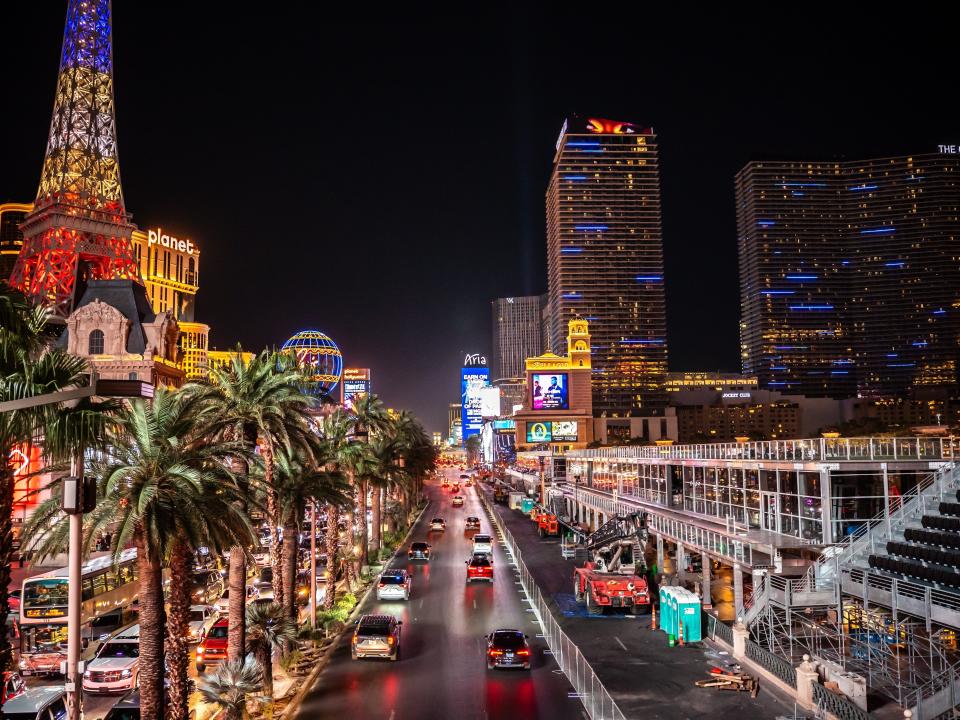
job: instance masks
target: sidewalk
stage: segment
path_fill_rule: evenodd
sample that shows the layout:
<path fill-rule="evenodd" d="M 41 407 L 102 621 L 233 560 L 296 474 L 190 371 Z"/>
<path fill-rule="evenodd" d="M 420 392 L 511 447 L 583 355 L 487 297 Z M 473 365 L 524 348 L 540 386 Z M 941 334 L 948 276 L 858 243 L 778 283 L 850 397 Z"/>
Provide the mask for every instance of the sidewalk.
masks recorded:
<path fill-rule="evenodd" d="M 561 558 L 558 539 L 541 540 L 536 531 L 536 525 L 518 511 L 494 503 L 486 488 L 480 488 L 520 547 L 524 560 L 563 630 L 584 655 L 625 716 L 649 719 L 680 720 L 701 715 L 720 718 L 769 718 L 792 714 L 794 700 L 761 683 L 761 692 L 755 700 L 746 693 L 725 692 L 695 687 L 694 681 L 706 678 L 709 667 L 732 660 L 727 654 L 722 655 L 706 643 L 700 647 L 668 648 L 665 633 L 650 630 L 650 615 L 619 615 L 590 617 L 572 598 L 574 561 Z"/>

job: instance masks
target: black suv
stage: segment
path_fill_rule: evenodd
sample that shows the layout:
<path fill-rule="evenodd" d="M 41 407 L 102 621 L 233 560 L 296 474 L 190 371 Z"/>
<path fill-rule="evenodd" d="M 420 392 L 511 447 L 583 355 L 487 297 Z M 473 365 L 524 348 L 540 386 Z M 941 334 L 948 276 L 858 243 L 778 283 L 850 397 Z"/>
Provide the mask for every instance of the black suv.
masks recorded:
<path fill-rule="evenodd" d="M 351 657 L 355 660 L 360 658 L 373 657 L 387 658 L 394 662 L 400 658 L 400 637 L 402 622 L 390 615 L 364 615 L 357 623 L 352 639 L 351 650 Z"/>
<path fill-rule="evenodd" d="M 487 638 L 487 669 L 510 667 L 517 667 L 529 670 L 531 654 L 526 635 L 516 629 L 502 629 L 492 632 Z"/>
<path fill-rule="evenodd" d="M 413 560 L 423 560 L 430 561 L 431 547 L 428 543 L 419 541 L 411 544 L 410 548 L 408 551 L 408 559 Z"/>

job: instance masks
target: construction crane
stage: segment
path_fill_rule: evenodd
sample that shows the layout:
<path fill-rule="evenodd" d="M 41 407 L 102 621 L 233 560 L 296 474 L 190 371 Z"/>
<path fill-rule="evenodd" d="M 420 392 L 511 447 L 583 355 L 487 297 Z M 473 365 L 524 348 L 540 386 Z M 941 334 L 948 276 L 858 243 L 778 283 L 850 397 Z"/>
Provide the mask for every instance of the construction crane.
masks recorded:
<path fill-rule="evenodd" d="M 591 614 L 602 614 L 606 608 L 627 608 L 637 615 L 650 606 L 651 601 L 648 583 L 646 578 L 647 570 L 643 550 L 648 537 L 646 513 L 639 512 L 628 515 L 613 517 L 585 539 L 583 546 L 589 558 L 583 567 L 574 569 L 574 592 L 577 602 L 584 603 Z"/>

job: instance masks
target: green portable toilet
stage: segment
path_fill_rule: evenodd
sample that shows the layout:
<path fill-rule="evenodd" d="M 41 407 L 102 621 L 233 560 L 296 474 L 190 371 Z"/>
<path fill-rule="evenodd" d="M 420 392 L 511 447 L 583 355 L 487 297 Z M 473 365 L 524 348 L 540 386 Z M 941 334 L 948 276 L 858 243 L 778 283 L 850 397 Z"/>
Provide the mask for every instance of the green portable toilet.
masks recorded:
<path fill-rule="evenodd" d="M 529 515 L 535 505 L 535 501 L 531 498 L 524 498 L 521 503 L 521 512 L 525 515 Z"/>
<path fill-rule="evenodd" d="M 685 642 L 698 642 L 702 640 L 701 620 L 702 616 L 700 598 L 695 594 L 684 588 L 677 598 L 677 609 L 678 627 L 681 620 L 683 624 L 683 636 Z"/>
<path fill-rule="evenodd" d="M 659 629 L 669 633 L 668 627 L 669 603 L 669 592 L 671 588 L 668 586 L 661 586 L 659 589 Z"/>
<path fill-rule="evenodd" d="M 677 635 L 677 592 L 679 588 L 671 586 L 666 588 L 666 599 L 665 606 L 662 607 L 664 622 L 664 630 L 669 635 Z"/>

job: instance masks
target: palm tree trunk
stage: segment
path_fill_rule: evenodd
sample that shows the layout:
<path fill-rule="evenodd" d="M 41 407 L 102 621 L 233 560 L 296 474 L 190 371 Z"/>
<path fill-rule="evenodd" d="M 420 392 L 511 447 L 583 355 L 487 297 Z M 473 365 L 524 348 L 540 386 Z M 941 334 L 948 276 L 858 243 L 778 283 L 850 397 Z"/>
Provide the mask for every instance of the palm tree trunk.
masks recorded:
<path fill-rule="evenodd" d="M 368 484 L 365 480 L 361 480 L 358 484 L 358 495 L 359 493 L 358 505 L 361 521 L 361 537 L 360 541 L 361 553 L 361 564 L 370 565 L 369 554 L 369 534 L 366 509 L 368 489 Z"/>
<path fill-rule="evenodd" d="M 171 583 L 169 601 L 170 611 L 168 617 L 165 653 L 169 670 L 169 702 L 166 716 L 168 720 L 187 720 L 189 711 L 188 704 L 188 672 L 189 656 L 187 644 L 187 637 L 191 600 L 189 583 L 184 581 Z M 172 549 L 170 559 L 170 575 L 175 578 L 190 578 L 192 552 L 184 538 L 179 538 Z"/>
<path fill-rule="evenodd" d="M 274 484 L 274 460 L 273 441 L 269 434 L 264 434 L 263 439 L 264 481 L 266 489 L 268 522 L 270 523 L 271 542 L 270 547 L 270 559 L 273 578 L 274 601 L 283 606 L 284 602 L 284 597 L 282 577 L 282 558 L 283 548 L 277 531 L 281 523 L 279 515 L 280 511 L 277 494 Z"/>
<path fill-rule="evenodd" d="M 378 486 L 374 486 L 371 498 L 371 514 L 372 518 L 371 543 L 373 550 L 374 562 L 379 562 L 379 554 L 381 538 L 381 488 Z"/>
<path fill-rule="evenodd" d="M 296 622 L 297 618 L 297 594 L 296 590 L 298 547 L 297 539 L 298 535 L 294 514 L 290 512 L 287 516 L 283 528 L 283 574 L 282 581 L 284 589 L 285 608 L 289 617 Z"/>
<path fill-rule="evenodd" d="M 273 698 L 273 677 L 272 652 L 269 644 L 265 642 L 261 642 L 256 653 L 258 661 L 261 667 L 263 682 L 263 694 L 268 698 Z"/>
<path fill-rule="evenodd" d="M 336 592 L 337 557 L 338 537 L 339 533 L 338 522 L 338 508 L 332 503 L 328 503 L 327 510 L 327 527 L 325 535 L 326 552 L 327 558 L 326 562 L 327 576 L 326 590 L 324 598 L 323 609 L 330 610 L 334 604 Z"/>
<path fill-rule="evenodd" d="M 0 449 L 0 511 L 0 627 L 6 628 L 8 615 L 8 587 L 10 583 L 10 570 L 13 558 L 12 539 L 12 514 L 14 487 L 14 478 L 11 465 L 7 461 L 11 449 L 5 446 Z M 0 638 L 0 670 L 14 670 L 12 648 L 8 632 L 3 632 Z M 21 558 L 26 549 L 22 544 L 20 548 Z"/>
<path fill-rule="evenodd" d="M 246 557 L 243 547 L 235 546 L 230 549 L 228 576 L 229 589 L 228 600 L 228 661 L 242 661 L 244 656 L 245 640 L 246 576 Z"/>
<path fill-rule="evenodd" d="M 143 528 L 137 528 L 134 534 L 134 541 L 136 546 L 139 584 L 139 619 L 141 629 L 139 647 L 139 678 L 141 701 L 141 713 L 144 718 L 163 718 L 164 636 L 165 620 L 161 562 L 148 555 Z"/>

